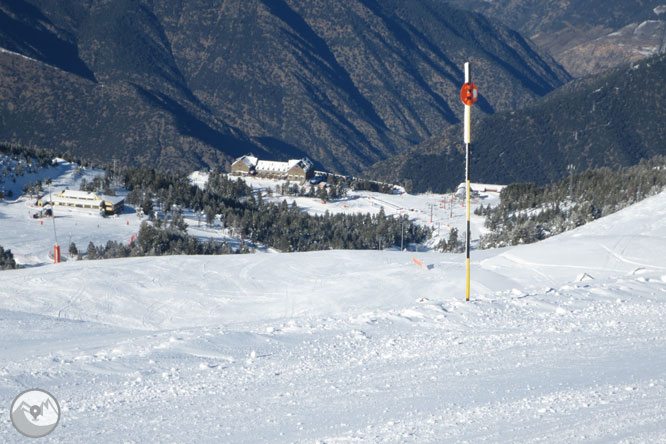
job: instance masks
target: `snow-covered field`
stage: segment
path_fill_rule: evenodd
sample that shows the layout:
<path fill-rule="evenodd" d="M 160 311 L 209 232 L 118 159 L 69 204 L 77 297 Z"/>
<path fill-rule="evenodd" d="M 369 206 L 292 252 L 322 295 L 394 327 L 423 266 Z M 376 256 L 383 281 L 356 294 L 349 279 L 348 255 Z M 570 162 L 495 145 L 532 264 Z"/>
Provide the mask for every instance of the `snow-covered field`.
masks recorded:
<path fill-rule="evenodd" d="M 262 442 L 565 443 L 586 442 L 664 443 L 666 436 L 666 194 L 661 194 L 603 219 L 538 244 L 472 253 L 472 301 L 464 302 L 464 255 L 390 251 L 346 251 L 206 257 L 170 257 L 74 262 L 0 272 L 0 350 L 0 442 L 27 442 L 11 426 L 8 411 L 13 397 L 27 388 L 40 387 L 55 395 L 64 411 L 58 428 L 42 441 L 56 443 L 255 443 Z"/>

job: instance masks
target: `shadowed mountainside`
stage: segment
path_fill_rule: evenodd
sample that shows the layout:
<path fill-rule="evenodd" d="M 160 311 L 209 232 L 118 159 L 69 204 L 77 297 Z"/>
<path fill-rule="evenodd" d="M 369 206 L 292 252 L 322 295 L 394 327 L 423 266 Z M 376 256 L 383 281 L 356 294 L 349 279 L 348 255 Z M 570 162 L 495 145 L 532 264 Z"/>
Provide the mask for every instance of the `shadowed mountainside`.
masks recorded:
<path fill-rule="evenodd" d="M 527 107 L 517 111 L 504 111 L 484 118 L 477 110 L 473 109 L 472 134 L 471 176 L 473 182 L 505 184 L 530 181 L 539 184 L 551 183 L 567 174 L 567 165 L 572 164 L 578 173 L 592 167 L 617 167 L 637 164 L 639 160 L 666 153 L 666 107 L 662 106 L 666 98 L 666 55 L 662 54 L 616 70 L 570 83 Z M 432 190 L 439 192 L 454 188 L 464 180 L 464 150 L 462 125 L 456 125 L 405 153 L 375 165 L 372 170 L 375 177 L 389 181 L 411 181 L 414 191 Z"/>
<path fill-rule="evenodd" d="M 546 94 L 570 79 L 564 70 L 515 32 L 477 14 L 457 10 L 432 0 L 415 3 L 398 0 L 347 0 L 328 2 L 318 0 L 146 1 L 0 0 L 0 70 L 0 90 L 0 140 L 72 152 L 79 156 L 107 160 L 113 158 L 171 168 L 227 165 L 233 157 L 249 151 L 266 158 L 278 159 L 309 155 L 319 166 L 344 173 L 358 173 L 371 164 L 405 150 L 460 120 L 458 97 L 464 60 L 474 62 L 476 81 L 496 86 L 482 95 L 478 109 L 487 114 L 524 105 Z"/>

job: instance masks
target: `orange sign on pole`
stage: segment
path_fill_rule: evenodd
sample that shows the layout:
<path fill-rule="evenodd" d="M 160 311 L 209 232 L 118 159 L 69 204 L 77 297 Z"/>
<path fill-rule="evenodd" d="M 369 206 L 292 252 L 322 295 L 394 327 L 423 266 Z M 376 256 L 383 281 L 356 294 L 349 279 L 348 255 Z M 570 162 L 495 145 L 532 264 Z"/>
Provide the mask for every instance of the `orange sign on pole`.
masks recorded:
<path fill-rule="evenodd" d="M 464 104 L 468 106 L 472 105 L 477 101 L 478 97 L 478 91 L 476 85 L 472 82 L 464 83 L 461 89 L 461 99 Z"/>

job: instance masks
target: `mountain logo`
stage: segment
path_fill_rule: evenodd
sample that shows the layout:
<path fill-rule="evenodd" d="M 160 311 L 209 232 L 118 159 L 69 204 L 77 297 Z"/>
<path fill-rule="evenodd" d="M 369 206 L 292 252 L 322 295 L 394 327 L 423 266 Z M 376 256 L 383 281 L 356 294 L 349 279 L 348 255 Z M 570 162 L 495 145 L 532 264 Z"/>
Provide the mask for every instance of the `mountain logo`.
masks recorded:
<path fill-rule="evenodd" d="M 12 403 L 10 411 L 12 423 L 16 430 L 27 437 L 38 438 L 45 436 L 52 432 L 56 427 L 60 420 L 60 408 L 56 399 L 49 393 L 41 389 L 30 389 L 19 394 Z"/>

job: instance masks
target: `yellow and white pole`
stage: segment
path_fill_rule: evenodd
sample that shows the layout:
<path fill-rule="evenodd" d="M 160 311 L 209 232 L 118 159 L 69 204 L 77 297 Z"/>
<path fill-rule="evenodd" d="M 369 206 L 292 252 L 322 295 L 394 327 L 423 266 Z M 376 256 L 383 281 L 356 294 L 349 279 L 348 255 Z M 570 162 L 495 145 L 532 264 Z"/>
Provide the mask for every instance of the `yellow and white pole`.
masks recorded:
<path fill-rule="evenodd" d="M 465 82 L 461 91 L 461 99 L 465 105 L 464 116 L 464 135 L 466 166 L 465 176 L 466 196 L 466 222 L 467 226 L 466 233 L 466 301 L 470 300 L 470 244 L 471 240 L 470 219 L 470 157 L 471 135 L 471 107 L 476 101 L 478 97 L 476 86 L 472 83 L 469 63 L 465 63 Z"/>
<path fill-rule="evenodd" d="M 466 172 L 465 176 L 466 184 L 466 264 L 466 301 L 469 301 L 470 297 L 470 238 L 471 240 L 470 223 L 470 155 L 471 133 L 471 105 L 465 103 L 464 118 L 464 139 L 466 155 Z M 465 84 L 470 84 L 471 80 L 469 63 L 465 63 Z"/>

